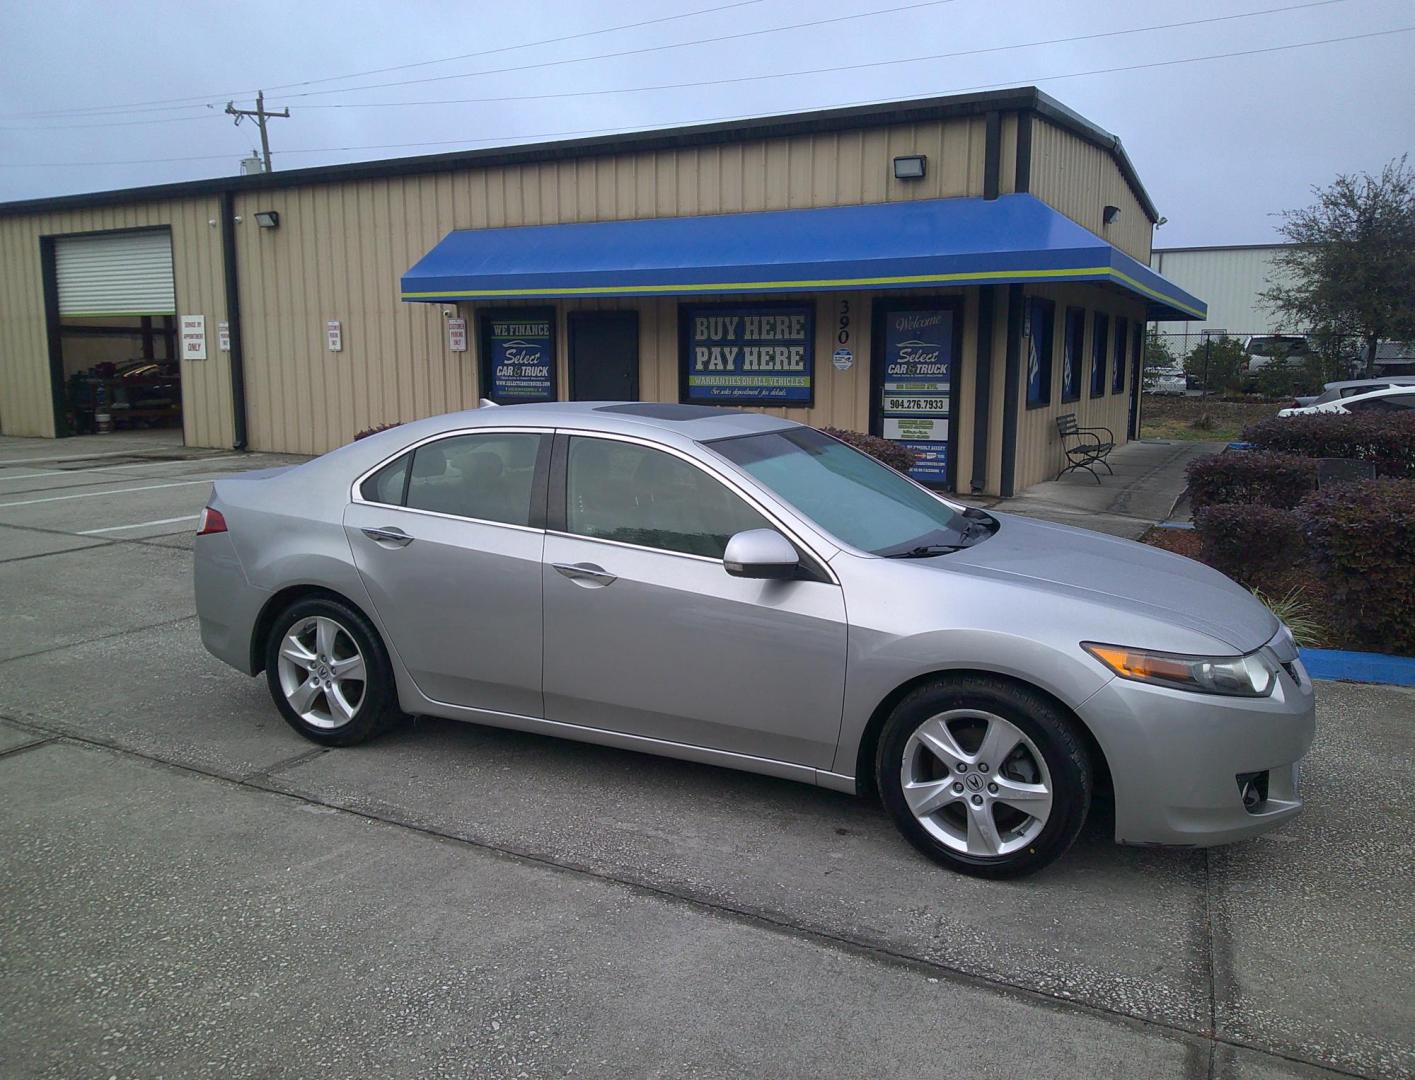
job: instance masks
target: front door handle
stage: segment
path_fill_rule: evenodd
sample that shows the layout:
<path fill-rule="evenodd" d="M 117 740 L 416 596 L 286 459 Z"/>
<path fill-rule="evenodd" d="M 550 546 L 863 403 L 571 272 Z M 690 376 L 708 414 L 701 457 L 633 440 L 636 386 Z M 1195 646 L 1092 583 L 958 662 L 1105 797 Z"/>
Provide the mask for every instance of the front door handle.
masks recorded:
<path fill-rule="evenodd" d="M 367 537 L 381 544 L 390 544 L 400 548 L 405 547 L 413 541 L 414 537 L 407 534 L 402 530 L 395 527 L 382 527 L 380 528 L 365 528 L 361 530 Z"/>
<path fill-rule="evenodd" d="M 616 576 L 593 563 L 579 563 L 575 564 L 559 563 L 552 563 L 553 568 L 562 575 L 577 583 L 587 587 L 606 586 L 616 581 Z"/>

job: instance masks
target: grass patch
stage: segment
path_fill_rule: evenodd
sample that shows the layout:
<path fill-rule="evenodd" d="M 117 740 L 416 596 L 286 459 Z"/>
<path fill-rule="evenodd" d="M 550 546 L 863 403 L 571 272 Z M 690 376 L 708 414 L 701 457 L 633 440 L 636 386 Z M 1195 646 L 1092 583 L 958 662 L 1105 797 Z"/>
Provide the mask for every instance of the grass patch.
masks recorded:
<path fill-rule="evenodd" d="M 1238 439 L 1247 424 L 1273 416 L 1286 402 L 1235 402 L 1196 397 L 1164 397 L 1146 396 L 1142 406 L 1141 438 L 1171 441 L 1201 441 L 1230 442 Z"/>

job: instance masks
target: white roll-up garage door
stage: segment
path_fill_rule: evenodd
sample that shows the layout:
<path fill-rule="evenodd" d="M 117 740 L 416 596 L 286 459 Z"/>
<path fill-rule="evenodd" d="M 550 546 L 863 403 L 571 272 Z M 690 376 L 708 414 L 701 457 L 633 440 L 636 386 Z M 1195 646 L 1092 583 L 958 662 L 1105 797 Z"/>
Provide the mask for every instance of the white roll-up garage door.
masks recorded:
<path fill-rule="evenodd" d="M 168 229 L 102 235 L 56 238 L 54 248 L 60 315 L 69 317 L 135 315 L 175 315 L 171 237 Z"/>

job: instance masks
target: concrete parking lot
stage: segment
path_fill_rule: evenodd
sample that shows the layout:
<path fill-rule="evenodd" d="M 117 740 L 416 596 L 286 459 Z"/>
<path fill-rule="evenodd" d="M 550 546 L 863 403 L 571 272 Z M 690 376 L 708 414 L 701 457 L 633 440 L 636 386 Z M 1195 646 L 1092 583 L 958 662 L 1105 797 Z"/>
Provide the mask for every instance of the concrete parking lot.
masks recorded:
<path fill-rule="evenodd" d="M 0 1076 L 274 1075 L 1200 1077 L 1404 1076 L 1415 1072 L 1415 904 L 1409 878 L 1415 859 L 1415 693 L 1377 686 L 1322 684 L 1318 741 L 1304 772 L 1309 811 L 1277 834 L 1210 852 L 1114 847 L 1101 809 L 1066 860 L 1024 882 L 990 883 L 944 872 L 913 853 L 873 803 L 764 777 L 449 722 L 416 719 L 366 747 L 326 752 L 296 737 L 273 710 L 264 687 L 207 657 L 198 640 L 190 587 L 192 528 L 213 477 L 286 459 L 182 449 L 168 440 L 121 435 L 52 442 L 0 438 L 0 831 Z"/>

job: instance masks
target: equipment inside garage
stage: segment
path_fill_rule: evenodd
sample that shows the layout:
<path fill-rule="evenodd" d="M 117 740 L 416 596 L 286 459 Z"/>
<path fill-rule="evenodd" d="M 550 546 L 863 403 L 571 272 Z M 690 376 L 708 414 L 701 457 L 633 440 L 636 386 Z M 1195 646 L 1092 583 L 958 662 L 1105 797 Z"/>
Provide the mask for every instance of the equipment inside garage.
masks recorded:
<path fill-rule="evenodd" d="M 79 434 L 123 428 L 166 427 L 181 424 L 181 395 L 170 230 L 158 229 L 51 238 L 55 312 L 51 312 L 51 333 L 58 339 L 57 360 L 52 367 L 60 413 L 71 431 Z"/>

